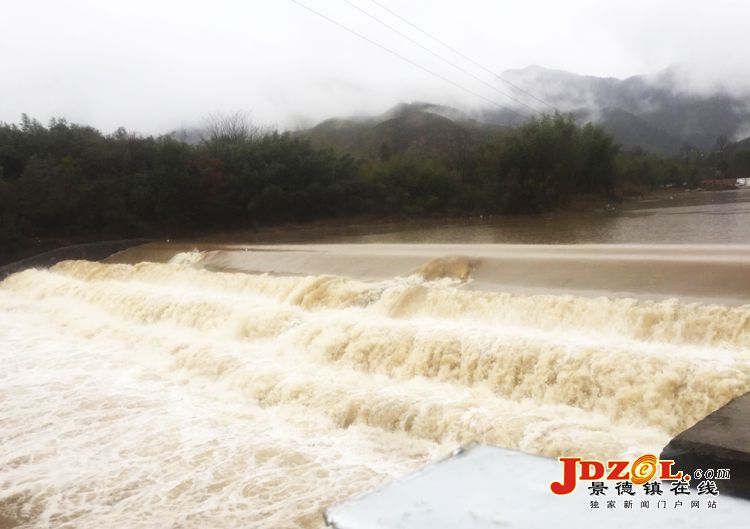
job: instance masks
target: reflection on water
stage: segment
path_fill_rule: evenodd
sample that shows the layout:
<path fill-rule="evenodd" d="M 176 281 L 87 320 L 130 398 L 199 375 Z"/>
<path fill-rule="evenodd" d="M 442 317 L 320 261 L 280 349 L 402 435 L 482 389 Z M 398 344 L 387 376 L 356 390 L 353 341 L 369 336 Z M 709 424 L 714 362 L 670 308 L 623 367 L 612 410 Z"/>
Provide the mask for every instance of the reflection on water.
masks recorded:
<path fill-rule="evenodd" d="M 480 217 L 451 219 L 425 219 L 385 222 L 343 223 L 339 225 L 307 226 L 292 228 L 287 227 L 250 232 L 231 233 L 220 236 L 213 235 L 205 239 L 204 243 L 468 243 L 574 244 L 581 243 L 621 244 L 626 243 L 709 244 L 750 244 L 750 188 L 733 191 L 682 191 L 620 205 L 609 205 L 577 211 L 560 211 L 537 215 Z"/>
<path fill-rule="evenodd" d="M 589 212 L 559 212 L 530 216 L 478 218 L 447 222 L 435 222 L 421 226 L 405 226 L 386 233 L 351 235 L 331 238 L 337 242 L 509 243 L 565 244 L 586 243 L 690 243 L 750 243 L 750 190 L 708 192 L 680 192 L 666 197 L 630 203 L 621 207 Z"/>

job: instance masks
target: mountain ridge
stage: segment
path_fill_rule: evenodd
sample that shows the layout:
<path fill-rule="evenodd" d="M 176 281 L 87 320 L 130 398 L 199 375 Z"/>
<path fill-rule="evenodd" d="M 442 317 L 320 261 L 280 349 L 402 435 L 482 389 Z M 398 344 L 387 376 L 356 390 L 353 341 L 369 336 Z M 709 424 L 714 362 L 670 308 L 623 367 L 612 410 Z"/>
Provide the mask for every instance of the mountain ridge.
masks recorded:
<path fill-rule="evenodd" d="M 547 101 L 559 109 L 600 125 L 609 132 L 626 148 L 639 147 L 664 154 L 675 154 L 675 145 L 688 144 L 708 151 L 721 135 L 738 140 L 750 135 L 750 94 L 735 95 L 722 88 L 706 92 L 691 91 L 680 79 L 680 71 L 674 66 L 651 75 L 635 75 L 623 79 L 585 75 L 533 65 L 523 69 L 504 71 L 502 77 Z M 625 135 L 610 123 L 605 113 L 630 114 L 631 130 Z M 664 141 L 662 145 L 652 145 L 647 142 L 635 143 L 632 137 L 647 127 L 651 133 L 658 130 Z"/>
<path fill-rule="evenodd" d="M 665 156 L 674 156 L 688 147 L 711 153 L 721 136 L 739 141 L 750 135 L 750 96 L 739 96 L 723 90 L 701 93 L 681 88 L 677 70 L 669 68 L 652 75 L 636 75 L 622 79 L 581 74 L 532 65 L 525 68 L 505 71 L 501 76 L 562 112 L 573 114 L 579 123 L 591 122 L 600 126 L 615 138 L 624 150 L 643 150 Z M 427 156 L 437 150 L 442 150 L 452 141 L 472 141 L 479 134 L 519 125 L 525 121 L 519 117 L 520 107 L 460 109 L 426 102 L 401 103 L 379 115 L 329 119 L 299 133 L 319 145 L 346 149 L 367 157 L 379 156 L 384 149 L 395 154 L 423 154 Z M 526 95 L 526 103 L 537 108 L 543 106 Z"/>

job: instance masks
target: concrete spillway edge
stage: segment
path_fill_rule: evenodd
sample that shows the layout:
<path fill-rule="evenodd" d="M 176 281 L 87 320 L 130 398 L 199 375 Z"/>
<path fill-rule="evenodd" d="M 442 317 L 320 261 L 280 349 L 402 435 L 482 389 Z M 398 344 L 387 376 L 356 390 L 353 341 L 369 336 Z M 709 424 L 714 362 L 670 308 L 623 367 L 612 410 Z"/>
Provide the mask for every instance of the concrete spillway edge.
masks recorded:
<path fill-rule="evenodd" d="M 660 459 L 672 459 L 676 461 L 676 468 L 689 472 L 693 477 L 698 469 L 704 472 L 709 469 L 730 469 L 730 479 L 717 481 L 720 492 L 750 499 L 750 392 L 736 398 L 703 419 L 671 440 L 661 453 Z"/>

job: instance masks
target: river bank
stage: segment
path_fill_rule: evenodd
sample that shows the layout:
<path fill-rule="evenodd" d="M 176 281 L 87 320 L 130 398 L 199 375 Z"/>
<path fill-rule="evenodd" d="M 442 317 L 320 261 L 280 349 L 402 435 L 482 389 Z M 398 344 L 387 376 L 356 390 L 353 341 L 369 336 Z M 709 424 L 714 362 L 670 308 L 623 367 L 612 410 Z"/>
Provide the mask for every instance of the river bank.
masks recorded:
<path fill-rule="evenodd" d="M 498 243 L 521 244 L 625 244 L 632 243 L 749 244 L 750 237 L 743 226 L 750 225 L 750 189 L 726 191 L 699 191 L 676 188 L 665 188 L 630 197 L 618 202 L 597 196 L 578 197 L 562 207 L 550 212 L 531 215 L 470 216 L 413 218 L 364 216 L 265 226 L 249 229 L 215 231 L 175 236 L 157 232 L 147 239 L 101 240 L 97 237 L 62 239 L 33 239 L 15 251 L 0 254 L 0 266 L 8 271 L 23 266 L 45 266 L 63 259 L 86 259 L 89 250 L 97 245 L 104 249 L 111 245 L 127 247 L 128 243 L 148 240 L 185 245 L 196 244 L 208 250 L 212 245 L 251 244 L 355 243 L 360 242 L 389 243 Z M 714 213 L 732 222 L 703 222 Z"/>

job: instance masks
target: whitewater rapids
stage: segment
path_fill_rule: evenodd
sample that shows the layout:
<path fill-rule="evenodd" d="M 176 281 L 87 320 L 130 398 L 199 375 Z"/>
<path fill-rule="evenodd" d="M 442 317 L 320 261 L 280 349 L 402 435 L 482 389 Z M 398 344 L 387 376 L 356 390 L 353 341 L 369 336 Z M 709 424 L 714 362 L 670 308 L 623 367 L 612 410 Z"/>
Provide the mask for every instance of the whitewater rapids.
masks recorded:
<path fill-rule="evenodd" d="M 0 514 L 22 527 L 130 528 L 163 527 L 321 527 L 323 508 L 418 467 L 467 442 L 479 441 L 549 456 L 628 457 L 661 450 L 671 437 L 750 388 L 750 306 L 679 301 L 482 291 L 461 288 L 474 266 L 460 261 L 421 269 L 419 274 L 366 281 L 331 275 L 279 275 L 221 272 L 204 268 L 206 254 L 188 253 L 164 263 L 121 264 L 67 261 L 46 270 L 25 270 L 0 282 Z"/>

